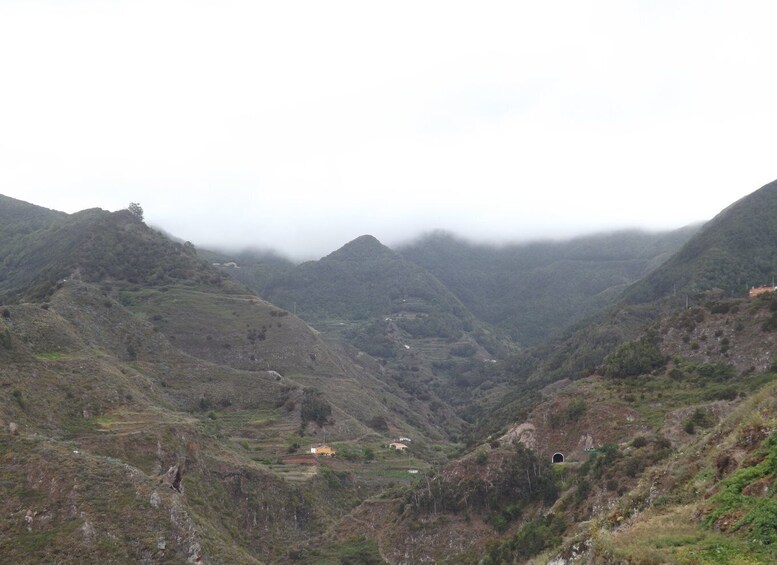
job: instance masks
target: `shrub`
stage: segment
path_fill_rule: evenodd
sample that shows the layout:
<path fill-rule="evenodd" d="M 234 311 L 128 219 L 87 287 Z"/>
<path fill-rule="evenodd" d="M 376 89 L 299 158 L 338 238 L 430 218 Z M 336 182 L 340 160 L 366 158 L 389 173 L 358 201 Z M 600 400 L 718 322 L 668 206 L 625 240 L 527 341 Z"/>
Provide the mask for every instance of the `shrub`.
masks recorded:
<path fill-rule="evenodd" d="M 323 397 L 319 391 L 311 388 L 304 389 L 301 407 L 301 416 L 303 423 L 314 422 L 321 427 L 326 424 L 331 416 L 332 411 L 331 406 Z"/>
<path fill-rule="evenodd" d="M 777 312 L 775 312 L 764 322 L 762 326 L 762 331 L 769 332 L 777 330 Z"/>
<path fill-rule="evenodd" d="M 366 424 L 372 429 L 379 432 L 388 432 L 389 428 L 388 424 L 385 418 L 381 416 L 373 416 Z"/>
<path fill-rule="evenodd" d="M 724 314 L 728 313 L 731 309 L 733 303 L 725 302 L 713 303 L 709 308 L 711 313 L 718 314 Z"/>
<path fill-rule="evenodd" d="M 672 444 L 670 440 L 664 436 L 660 435 L 655 437 L 654 441 L 656 448 L 664 450 L 666 449 L 670 449 Z"/>
<path fill-rule="evenodd" d="M 633 439 L 631 443 L 632 447 L 637 448 L 641 448 L 646 446 L 648 442 L 647 443 L 647 439 L 643 436 L 638 436 Z"/>
<path fill-rule="evenodd" d="M 491 547 L 488 554 L 481 562 L 485 565 L 495 565 L 501 563 L 523 562 L 544 550 L 560 544 L 562 540 L 561 536 L 567 526 L 562 517 L 552 514 L 543 517 L 539 517 L 528 521 L 514 537 L 502 543 L 496 544 Z"/>
<path fill-rule="evenodd" d="M 23 395 L 21 391 L 17 389 L 12 392 L 12 394 L 14 398 L 18 404 L 20 408 L 24 409 L 25 407 L 25 402 L 23 398 Z"/>
<path fill-rule="evenodd" d="M 602 366 L 602 371 L 605 376 L 635 376 L 647 373 L 666 364 L 666 359 L 659 349 L 655 338 L 651 336 L 646 336 L 637 340 L 626 342 L 605 357 Z"/>
<path fill-rule="evenodd" d="M 491 516 L 490 521 L 495 530 L 500 533 L 506 531 L 508 524 L 507 520 L 500 512 L 499 514 L 495 514 Z"/>
<path fill-rule="evenodd" d="M 700 376 L 718 381 L 727 380 L 733 378 L 736 374 L 736 370 L 734 366 L 723 363 L 715 363 L 711 364 L 705 364 L 698 366 L 696 370 Z"/>
<path fill-rule="evenodd" d="M 6 349 L 12 349 L 12 341 L 10 332 L 6 328 L 6 330 L 0 332 L 0 346 Z"/>
<path fill-rule="evenodd" d="M 565 411 L 567 421 L 572 422 L 579 420 L 583 413 L 587 410 L 587 406 L 586 402 L 582 399 L 575 399 L 570 402 Z"/>
<path fill-rule="evenodd" d="M 716 419 L 713 414 L 706 410 L 697 407 L 690 419 L 695 425 L 705 428 L 713 426 L 716 422 Z"/>

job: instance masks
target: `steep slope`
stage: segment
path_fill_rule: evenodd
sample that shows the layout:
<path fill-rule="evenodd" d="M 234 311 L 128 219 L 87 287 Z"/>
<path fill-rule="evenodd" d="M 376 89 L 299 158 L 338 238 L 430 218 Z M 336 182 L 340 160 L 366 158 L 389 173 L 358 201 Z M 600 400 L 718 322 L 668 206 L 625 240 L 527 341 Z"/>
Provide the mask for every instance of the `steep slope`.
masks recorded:
<path fill-rule="evenodd" d="M 624 291 L 623 298 L 613 306 L 580 322 L 552 341 L 516 355 L 506 363 L 508 387 L 497 389 L 500 394 L 479 425 L 482 432 L 491 432 L 502 427 L 512 412 L 524 410 L 527 391 L 535 391 L 542 385 L 562 379 L 578 379 L 593 372 L 608 353 L 624 341 L 638 337 L 646 327 L 674 308 L 703 305 L 722 293 L 741 297 L 751 284 L 765 284 L 770 281 L 772 272 L 777 272 L 777 260 L 772 243 L 777 240 L 777 229 L 771 213 L 777 205 L 777 184 L 771 183 L 727 208 L 707 224 L 672 257 L 645 277 Z M 745 278 L 753 279 L 754 283 L 745 283 Z"/>
<path fill-rule="evenodd" d="M 1 473 L 6 495 L 1 503 L 4 532 L 0 553 L 12 562 L 46 562 L 72 558 L 97 562 L 272 562 L 291 545 L 313 537 L 396 474 L 398 484 L 411 479 L 406 468 L 422 468 L 446 458 L 445 451 L 433 449 L 431 438 L 450 433 L 426 408 L 412 409 L 401 389 L 379 378 L 381 367 L 373 359 L 327 344 L 299 318 L 261 300 L 197 257 L 192 245 L 173 243 L 129 213 L 94 210 L 68 216 L 43 214 L 42 227 L 15 237 L 16 256 L 0 270 L 7 289 L 0 315 L 0 456 L 6 464 Z M 342 462 L 316 459 L 302 453 L 324 440 L 345 456 Z M 383 446 L 400 435 L 413 438 L 413 450 L 400 460 Z"/>
<path fill-rule="evenodd" d="M 320 260 L 301 264 L 291 273 L 273 282 L 264 289 L 264 296 L 272 302 L 289 309 L 295 306 L 299 315 L 309 320 L 342 318 L 348 320 L 358 320 L 366 317 L 387 316 L 400 312 L 432 313 L 461 331 L 466 322 L 471 322 L 466 311 L 442 284 L 423 269 L 404 259 L 370 235 L 360 237 Z"/>
<path fill-rule="evenodd" d="M 697 226 L 664 233 L 628 231 L 582 237 L 563 242 L 539 242 L 498 246 L 470 243 L 445 233 L 428 235 L 398 250 L 405 257 L 426 268 L 445 284 L 477 317 L 501 328 L 522 345 L 536 345 L 557 334 L 573 323 L 615 302 L 625 286 L 639 279 L 670 256 L 698 230 Z"/>
<path fill-rule="evenodd" d="M 126 210 L 110 213 L 96 208 L 70 215 L 55 213 L 30 205 L 20 206 L 18 201 L 0 200 L 0 225 L 8 237 L 0 245 L 2 264 L 0 268 L 0 301 L 12 301 L 24 298 L 41 299 L 50 294 L 63 279 L 74 276 L 90 282 L 115 280 L 133 283 L 158 286 L 175 281 L 186 281 L 190 284 L 225 288 L 230 285 L 229 278 L 197 258 L 193 245 L 174 243 L 161 234 L 148 228 L 141 220 Z M 20 207 L 36 219 L 21 230 L 16 214 Z"/>
<path fill-rule="evenodd" d="M 275 405 L 290 384 L 267 372 L 241 372 L 186 356 L 171 346 L 163 335 L 137 319 L 95 287 L 69 280 L 44 308 L 31 304 L 6 307 L 2 330 L 7 337 L 2 346 L 3 437 L 0 446 L 4 460 L 3 530 L 13 534 L 3 539 L 2 556 L 12 562 L 44 562 L 63 558 L 96 561 L 225 561 L 245 563 L 264 561 L 286 544 L 320 531 L 338 509 L 316 497 L 329 489 L 313 474 L 307 482 L 297 484 L 286 481 L 268 466 L 254 461 L 233 435 L 255 418 L 273 416 L 297 422 L 299 416 Z M 261 530 L 249 525 L 261 508 Z M 213 400 L 213 411 L 202 402 Z"/>
<path fill-rule="evenodd" d="M 329 338 L 344 340 L 358 350 L 381 360 L 383 379 L 406 390 L 409 399 L 420 400 L 425 407 L 422 412 L 435 412 L 434 419 L 445 422 L 443 427 L 456 436 L 463 428 L 459 418 L 449 409 L 448 404 L 463 406 L 468 411 L 481 383 L 488 380 L 493 359 L 509 350 L 511 344 L 486 325 L 479 322 L 448 289 L 424 269 L 389 249 L 372 236 L 364 235 L 318 261 L 307 262 L 274 277 L 261 290 L 262 296 L 273 303 L 295 312 Z M 241 265 L 241 269 L 224 268 L 233 277 L 243 277 L 237 273 L 257 266 Z"/>
<path fill-rule="evenodd" d="M 702 230 L 682 247 L 661 269 L 657 270 L 635 285 L 626 293 L 626 301 L 633 303 L 654 301 L 675 293 L 683 297 L 714 289 L 720 289 L 730 296 L 743 296 L 750 287 L 771 284 L 777 273 L 777 181 L 774 181 L 729 206 L 704 226 Z"/>
<path fill-rule="evenodd" d="M 271 250 L 266 250 L 250 248 L 239 251 L 222 251 L 198 248 L 198 255 L 205 259 L 215 266 L 224 268 L 237 281 L 261 295 L 266 286 L 278 277 L 284 275 L 295 268 L 294 263 Z"/>
<path fill-rule="evenodd" d="M 0 194 L 0 225 L 2 229 L 3 254 L 8 253 L 13 246 L 14 239 L 21 239 L 38 230 L 48 227 L 65 219 L 67 214 L 41 207 L 5 196 Z"/>

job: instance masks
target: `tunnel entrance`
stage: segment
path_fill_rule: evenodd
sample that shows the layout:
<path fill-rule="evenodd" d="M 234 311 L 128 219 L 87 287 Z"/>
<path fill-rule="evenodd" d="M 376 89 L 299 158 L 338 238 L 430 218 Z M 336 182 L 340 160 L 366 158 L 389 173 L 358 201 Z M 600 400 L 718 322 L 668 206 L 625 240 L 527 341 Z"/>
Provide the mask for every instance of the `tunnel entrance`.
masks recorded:
<path fill-rule="evenodd" d="M 552 460 L 553 463 L 563 463 L 564 461 L 564 456 L 562 453 L 558 452 L 553 455 Z"/>

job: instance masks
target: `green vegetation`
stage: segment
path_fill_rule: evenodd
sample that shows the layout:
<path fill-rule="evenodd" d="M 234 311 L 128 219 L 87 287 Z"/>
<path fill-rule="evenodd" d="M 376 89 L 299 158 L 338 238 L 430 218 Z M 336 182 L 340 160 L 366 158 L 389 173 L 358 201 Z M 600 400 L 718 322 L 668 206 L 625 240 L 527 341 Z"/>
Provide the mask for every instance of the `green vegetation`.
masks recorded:
<path fill-rule="evenodd" d="M 490 514 L 500 514 L 502 518 L 496 518 L 496 523 L 517 517 L 525 506 L 533 502 L 552 503 L 558 495 L 558 484 L 556 475 L 547 461 L 539 459 L 536 453 L 520 445 L 507 449 L 501 449 L 490 458 L 486 452 L 481 452 L 472 459 L 472 463 L 462 462 L 459 472 L 451 476 L 433 474 L 414 491 L 407 494 L 404 500 L 415 513 L 460 512 L 478 512 Z M 487 478 L 476 469 L 487 465 L 489 470 Z"/>
<path fill-rule="evenodd" d="M 0 201 L 0 218 L 9 218 L 16 212 L 29 219 L 29 224 L 22 224 L 18 218 L 0 223 L 0 255 L 3 259 L 0 269 L 0 300 L 16 300 L 22 298 L 41 300 L 48 296 L 77 269 L 82 279 L 94 282 L 106 279 L 148 286 L 155 286 L 185 281 L 193 285 L 206 285 L 222 287 L 227 277 L 196 257 L 193 246 L 174 243 L 143 224 L 138 217 L 127 210 L 111 213 L 96 209 L 69 215 L 48 211 L 3 197 Z"/>
<path fill-rule="evenodd" d="M 313 422 L 320 426 L 325 425 L 331 417 L 332 411 L 331 405 L 325 400 L 320 392 L 311 388 L 306 388 L 303 392 L 301 407 L 301 417 L 303 424 L 309 422 Z"/>
<path fill-rule="evenodd" d="M 651 336 L 645 336 L 635 340 L 626 342 L 605 357 L 601 369 L 605 376 L 635 376 L 644 374 L 661 367 L 666 363 L 666 359 L 659 349 L 656 339 Z"/>
<path fill-rule="evenodd" d="M 369 322 L 359 324 L 348 330 L 345 336 L 354 346 L 370 355 L 387 359 L 396 357 L 396 345 L 388 334 L 391 330 L 389 323 L 384 320 L 376 319 Z"/>
<path fill-rule="evenodd" d="M 777 487 L 774 480 L 777 475 L 777 433 L 773 433 L 764 443 L 763 447 L 757 452 L 756 459 L 749 465 L 736 471 L 731 477 L 723 481 L 723 489 L 710 500 L 714 508 L 704 519 L 705 526 L 712 527 L 725 517 L 733 517 L 730 529 L 734 532 L 745 532 L 763 546 L 777 544 L 777 501 L 774 497 Z"/>
<path fill-rule="evenodd" d="M 773 245 L 777 232 L 777 185 L 773 182 L 727 208 L 707 224 L 659 269 L 653 272 L 629 289 L 626 294 L 627 300 L 633 303 L 645 303 L 674 295 L 684 301 L 686 296 L 696 297 L 709 290 L 720 289 L 730 296 L 743 297 L 750 287 L 768 284 L 774 276 L 777 263 L 777 248 Z"/>
<path fill-rule="evenodd" d="M 716 419 L 714 417 L 709 411 L 697 408 L 688 420 L 687 419 L 683 425 L 684 431 L 689 434 L 694 434 L 697 427 L 708 428 L 712 426 L 716 423 Z"/>
<path fill-rule="evenodd" d="M 414 560 L 497 563 L 548 560 L 576 552 L 605 561 L 659 563 L 774 562 L 776 444 L 773 370 L 777 298 L 732 299 L 746 287 L 731 269 L 755 262 L 745 276 L 775 270 L 768 246 L 747 228 L 737 237 L 733 221 L 741 202 L 724 213 L 684 247 L 687 263 L 655 267 L 691 234 L 618 234 L 563 243 L 489 248 L 433 237 L 395 253 L 366 235 L 323 259 L 297 266 L 260 254 L 240 268 L 217 269 L 200 259 L 192 245 L 175 243 L 144 225 L 140 206 L 112 214 L 96 209 L 69 216 L 0 198 L 0 346 L 4 432 L 0 437 L 2 555 L 11 562 L 195 561 L 232 562 L 379 563 L 390 553 Z M 512 443 L 512 432 L 523 422 L 535 425 L 541 454 Z M 636 285 L 627 291 L 628 303 L 615 303 L 624 285 L 652 270 L 654 286 Z M 226 273 L 249 282 L 279 304 L 271 305 L 228 280 Z M 307 448 L 323 442 L 336 448 L 336 458 L 313 457 Z M 524 343 L 544 343 L 517 351 L 485 319 Z M 414 438 L 406 454 L 385 447 L 403 435 Z M 169 468 L 177 469 L 183 494 L 164 485 Z M 551 465 L 548 450 L 568 456 L 564 465 Z M 293 313 L 304 315 L 319 331 L 313 331 Z M 449 541 L 460 535 L 462 554 Z"/>
<path fill-rule="evenodd" d="M 4 349 L 8 350 L 12 349 L 13 345 L 10 331 L 6 328 L 0 328 L 0 346 Z"/>
<path fill-rule="evenodd" d="M 560 333 L 566 328 L 614 302 L 625 285 L 643 276 L 688 240 L 695 233 L 696 227 L 672 232 L 653 234 L 633 231 L 583 237 L 563 242 L 545 242 L 496 246 L 474 244 L 442 232 L 428 235 L 398 250 L 402 256 L 427 269 L 442 282 L 480 319 L 496 326 L 510 334 L 520 345 L 537 345 Z"/>
<path fill-rule="evenodd" d="M 559 412 L 555 412 L 550 415 L 549 423 L 552 428 L 557 428 L 563 425 L 571 425 L 578 421 L 586 411 L 588 407 L 586 401 L 580 398 L 571 400 L 564 410 Z"/>
<path fill-rule="evenodd" d="M 562 535 L 568 526 L 562 517 L 551 513 L 546 516 L 531 519 L 513 536 L 509 540 L 492 544 L 484 560 L 482 561 L 483 565 L 495 565 L 514 562 L 518 560 L 524 560 L 537 554 L 546 549 L 557 546 L 562 541 Z"/>
<path fill-rule="evenodd" d="M 395 253 L 370 236 L 362 236 L 319 261 L 305 263 L 272 279 L 265 287 L 255 289 L 272 302 L 289 310 L 296 308 L 298 315 L 311 321 L 333 319 L 364 321 L 377 317 L 384 317 L 403 311 L 425 314 L 438 313 L 455 317 L 460 325 L 468 316 L 465 309 L 443 285 L 423 269 Z"/>
<path fill-rule="evenodd" d="M 384 562 L 374 541 L 363 538 L 353 538 L 342 543 L 329 547 L 324 550 L 313 549 L 305 551 L 294 551 L 289 557 L 295 562 L 313 565 L 380 565 Z"/>

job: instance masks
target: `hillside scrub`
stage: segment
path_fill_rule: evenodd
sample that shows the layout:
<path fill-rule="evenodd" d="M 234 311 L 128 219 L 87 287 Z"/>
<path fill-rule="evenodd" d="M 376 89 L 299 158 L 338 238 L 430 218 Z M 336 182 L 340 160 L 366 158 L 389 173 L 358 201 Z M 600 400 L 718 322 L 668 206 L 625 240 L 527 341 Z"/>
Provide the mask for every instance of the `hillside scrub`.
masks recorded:
<path fill-rule="evenodd" d="M 47 222 L 43 215 L 33 232 L 21 233 L 7 240 L 0 239 L 0 254 L 3 258 L 0 268 L 0 296 L 12 300 L 26 299 L 41 300 L 50 296 L 61 285 L 62 281 L 75 273 L 85 281 L 95 282 L 109 280 L 148 286 L 157 286 L 178 282 L 185 282 L 192 285 L 214 286 L 226 290 L 228 277 L 197 257 L 192 243 L 179 244 L 151 229 L 126 210 L 112 213 L 97 209 L 92 209 L 70 215 L 52 215 Z"/>
<path fill-rule="evenodd" d="M 546 549 L 554 547 L 560 544 L 562 540 L 562 535 L 568 526 L 562 516 L 551 513 L 546 516 L 542 516 L 529 520 L 514 536 L 503 542 L 492 543 L 488 549 L 488 553 L 482 561 L 482 565 L 498 565 L 504 563 L 512 563 L 518 560 L 522 561 L 535 555 Z"/>
<path fill-rule="evenodd" d="M 712 289 L 719 289 L 731 296 L 743 296 L 749 286 L 757 286 L 771 280 L 774 275 L 774 267 L 777 263 L 777 247 L 773 244 L 777 233 L 777 182 L 772 182 L 725 209 L 709 222 L 673 256 L 663 265 L 627 290 L 625 297 L 630 303 L 642 303 L 660 299 L 672 295 L 697 297 Z"/>
<path fill-rule="evenodd" d="M 399 254 L 427 269 L 441 281 L 480 319 L 498 327 L 522 345 L 529 346 L 541 344 L 574 323 L 615 302 L 620 295 L 625 284 L 632 282 L 649 272 L 665 257 L 678 249 L 698 230 L 696 226 L 668 232 L 652 233 L 625 231 L 580 237 L 566 241 L 525 243 L 496 246 L 472 243 L 443 232 L 432 233 L 400 248 Z"/>
<path fill-rule="evenodd" d="M 621 345 L 605 357 L 601 367 L 603 374 L 610 377 L 617 376 L 621 377 L 634 376 L 648 373 L 665 365 L 667 359 L 660 351 L 656 338 L 649 335 L 635 340 L 629 341 Z"/>
<path fill-rule="evenodd" d="M 301 416 L 303 423 L 314 422 L 320 427 L 328 423 L 332 413 L 331 405 L 324 399 L 321 392 L 311 388 L 306 388 L 303 392 L 301 407 Z"/>
<path fill-rule="evenodd" d="M 498 524 L 500 520 L 510 520 L 520 515 L 522 509 L 529 504 L 536 502 L 550 504 L 557 498 L 559 491 L 558 479 L 547 460 L 540 459 L 536 453 L 519 444 L 506 449 L 493 450 L 490 454 L 480 451 L 477 456 L 450 466 L 435 474 L 425 477 L 416 488 L 405 497 L 406 508 L 414 513 L 463 512 L 471 511 L 492 516 L 492 521 Z"/>

